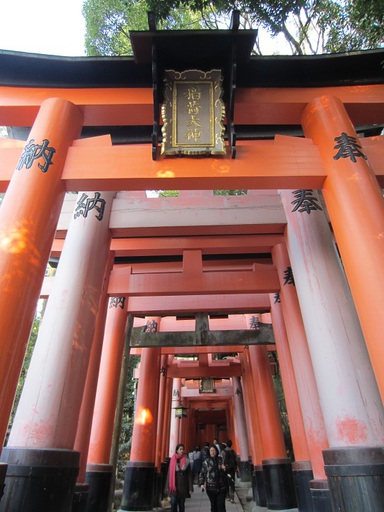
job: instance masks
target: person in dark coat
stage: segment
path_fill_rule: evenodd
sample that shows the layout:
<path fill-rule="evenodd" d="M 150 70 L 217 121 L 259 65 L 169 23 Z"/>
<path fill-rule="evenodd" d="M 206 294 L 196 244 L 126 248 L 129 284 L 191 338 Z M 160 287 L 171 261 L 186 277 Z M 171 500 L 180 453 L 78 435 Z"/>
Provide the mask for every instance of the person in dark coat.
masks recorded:
<path fill-rule="evenodd" d="M 205 443 L 202 449 L 201 450 L 201 459 L 203 463 L 208 456 L 209 458 L 209 449 L 210 445 L 209 442 L 205 442 Z"/>
<path fill-rule="evenodd" d="M 185 499 L 190 497 L 193 490 L 192 473 L 188 456 L 184 452 L 184 444 L 177 444 L 175 454 L 171 457 L 169 465 L 167 487 L 167 492 L 170 497 L 171 507 L 171 512 L 185 512 Z"/>
<path fill-rule="evenodd" d="M 226 467 L 228 487 L 227 499 L 234 503 L 235 488 L 235 477 L 237 470 L 237 455 L 232 446 L 232 441 L 228 440 L 226 444 L 223 455 L 224 455 L 224 463 Z"/>
<path fill-rule="evenodd" d="M 201 452 L 199 446 L 196 446 L 190 457 L 193 461 L 192 465 L 193 479 L 193 483 L 196 484 L 198 483 L 198 478 L 201 470 L 202 464 Z"/>
<path fill-rule="evenodd" d="M 223 458 L 218 452 L 217 446 L 212 445 L 209 450 L 209 457 L 204 460 L 202 465 L 202 469 L 199 476 L 199 485 L 202 491 L 206 490 L 211 504 L 211 512 L 226 512 L 225 502 L 227 490 L 227 482 L 226 469 Z"/>

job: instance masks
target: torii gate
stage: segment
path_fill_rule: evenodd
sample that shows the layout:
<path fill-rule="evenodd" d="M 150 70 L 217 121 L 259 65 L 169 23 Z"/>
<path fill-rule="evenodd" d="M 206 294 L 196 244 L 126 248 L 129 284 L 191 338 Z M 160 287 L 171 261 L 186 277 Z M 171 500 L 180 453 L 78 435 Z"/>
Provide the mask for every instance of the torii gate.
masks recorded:
<path fill-rule="evenodd" d="M 370 83 L 356 79 L 350 85 L 297 87 L 239 86 L 234 97 L 234 125 L 301 125 L 306 138 L 278 135 L 272 140 L 237 140 L 235 160 L 231 154 L 219 157 L 195 158 L 153 158 L 153 144 L 112 145 L 104 138 L 78 139 L 82 126 L 144 126 L 153 124 L 153 90 L 150 86 L 112 87 L 80 88 L 50 81 L 46 85 L 12 80 L 4 73 L 1 89 L 0 124 L 10 126 L 33 126 L 26 146 L 18 141 L 1 140 L 0 188 L 6 193 L 0 212 L 1 254 L 0 337 L 3 356 L 0 367 L 2 419 L 0 432 L 4 437 L 32 320 L 52 246 L 56 254 L 62 249 L 60 239 L 54 240 L 65 191 L 102 191 L 113 215 L 114 192 L 156 189 L 205 190 L 220 189 L 287 190 L 281 194 L 286 218 L 278 234 L 257 234 L 259 244 L 273 254 L 273 265 L 261 267 L 257 263 L 250 272 L 232 266 L 233 272 L 207 272 L 202 262 L 202 240 L 191 239 L 176 251 L 183 256 L 183 269 L 157 275 L 135 274 L 130 267 L 115 266 L 110 274 L 109 251 L 130 251 L 131 240 L 110 239 L 107 231 L 102 241 L 104 263 L 93 270 L 101 290 L 103 275 L 108 276 L 108 296 L 129 296 L 130 310 L 152 315 L 161 311 L 155 297 L 168 297 L 168 309 L 190 310 L 195 299 L 201 311 L 219 308 L 216 301 L 210 306 L 199 296 L 223 294 L 221 306 L 225 312 L 232 302 L 234 310 L 249 311 L 253 293 L 268 294 L 283 291 L 282 270 L 288 268 L 281 237 L 284 237 L 297 281 L 303 232 L 309 241 L 311 230 L 295 223 L 288 208 L 296 198 L 291 191 L 321 189 L 366 343 L 378 389 L 383 397 L 384 379 L 381 369 L 384 357 L 381 336 L 383 314 L 383 241 L 384 213 L 381 189 L 384 183 L 383 136 L 358 138 L 355 127 L 382 124 L 384 111 L 382 70 L 378 68 Z M 371 427 L 364 423 L 348 423 L 351 444 L 345 448 L 346 460 L 382 463 L 383 423 L 377 424 L 375 432 L 365 437 L 363 433 Z M 44 433 L 36 446 L 49 452 L 58 448 L 68 450 L 66 464 L 75 468 L 78 460 L 72 455 L 78 415 L 73 413 L 64 445 L 49 444 Z M 333 410 L 326 421 L 331 448 L 328 461 L 338 461 L 337 436 L 331 431 L 338 417 Z M 297 287 L 307 335 L 309 318 L 304 315 L 303 305 L 310 292 L 301 285 Z M 138 469 L 145 469 L 152 461 L 148 452 L 137 452 Z M 341 486 L 335 485 L 330 471 L 328 477 L 333 503 L 338 503 Z M 169 252 L 168 245 L 159 248 L 161 240 L 150 241 L 144 250 Z M 356 65 L 352 54 L 343 58 L 351 73 Z M 19 463 L 10 443 L 8 462 L 12 465 Z M 382 500 L 380 492 L 370 492 L 373 507 Z M 240 60 L 237 64 L 246 74 L 253 64 Z M 205 232 L 199 229 L 199 234 L 214 233 L 215 218 Z M 5 52 L 0 58 L 18 60 L 18 55 Z M 11 433 L 11 441 L 23 439 L 19 433 Z M 288 310 L 283 308 L 284 319 L 288 329 Z M 181 297 L 177 307 L 170 297 Z M 96 313 L 88 307 L 95 326 Z M 147 505 L 136 504 L 138 510 L 147 510 Z M 373 53 L 379 63 L 383 52 Z M 304 263 L 310 265 L 308 254 L 303 255 Z M 41 66 L 53 64 L 41 58 Z M 293 306 L 290 297 L 283 307 Z M 162 232 L 173 233 L 171 225 Z M 68 510 L 68 498 L 61 510 Z M 108 214 L 107 230 L 112 222 Z M 191 225 L 189 234 L 197 234 Z M 354 499 L 363 499 L 354 491 Z M 82 237 L 77 234 L 75 246 Z M 301 276 L 296 285 L 306 280 Z M 127 495 L 128 507 L 132 497 Z"/>

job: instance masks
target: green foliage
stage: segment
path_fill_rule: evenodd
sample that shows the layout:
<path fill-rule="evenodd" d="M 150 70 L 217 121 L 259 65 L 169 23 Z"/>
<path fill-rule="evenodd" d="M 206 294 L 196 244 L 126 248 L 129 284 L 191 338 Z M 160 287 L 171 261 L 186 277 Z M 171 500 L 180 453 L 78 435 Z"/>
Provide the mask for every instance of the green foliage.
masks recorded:
<path fill-rule="evenodd" d="M 83 14 L 86 24 L 85 47 L 88 56 L 121 56 L 132 55 L 132 49 L 128 31 L 143 31 L 148 30 L 147 7 L 145 0 L 85 0 L 83 4 Z M 199 22 L 200 16 L 186 9 L 180 9 L 166 20 L 158 22 L 158 29 L 177 29 L 184 28 L 195 29 L 200 27 Z"/>
<path fill-rule="evenodd" d="M 360 49 L 364 49 L 379 48 L 384 46 L 384 0 L 358 0 L 348 1 L 344 0 L 339 7 L 335 2 L 333 7 L 336 12 L 338 22 L 329 26 L 328 40 L 326 46 L 327 51 L 332 52 L 343 52 Z M 325 24 L 327 20 L 322 20 Z"/>
<path fill-rule="evenodd" d="M 229 196 L 240 195 L 247 195 L 247 190 L 245 189 L 241 189 L 237 190 L 215 190 L 213 191 L 213 195 L 220 196 L 226 196 L 231 195 Z"/>
<path fill-rule="evenodd" d="M 159 192 L 159 197 L 178 197 L 179 195 L 179 191 L 177 190 L 164 190 Z"/>
<path fill-rule="evenodd" d="M 13 420 L 15 415 L 22 391 L 27 373 L 31 360 L 33 352 L 36 342 L 39 328 L 41 320 L 41 313 L 37 312 L 34 319 L 28 343 L 21 372 L 19 378 L 12 410 L 10 420 L 10 427 L 12 426 Z"/>
<path fill-rule="evenodd" d="M 85 43 L 88 55 L 122 56 L 131 54 L 132 50 L 129 38 L 129 30 L 148 30 L 147 11 L 151 10 L 156 13 L 158 29 L 207 29 L 229 28 L 232 10 L 236 9 L 240 11 L 240 27 L 247 29 L 261 29 L 269 34 L 272 39 L 283 35 L 287 44 L 281 53 L 304 54 L 333 53 L 384 47 L 384 0 L 223 0 L 84 0 L 83 11 L 86 22 L 86 39 Z M 260 54 L 260 41 L 257 36 L 254 52 Z"/>
<path fill-rule="evenodd" d="M 152 10 L 162 19 L 168 19 L 174 10 L 181 7 L 190 9 L 194 12 L 199 12 L 205 20 L 208 14 L 212 24 L 214 19 L 221 21 L 221 25 L 229 26 L 230 13 L 235 9 L 240 11 L 242 28 L 265 29 L 273 38 L 280 35 L 285 37 L 292 54 L 308 54 L 334 52 L 379 48 L 384 45 L 384 0 L 240 0 L 148 0 L 148 8 Z M 259 40 L 257 41 L 255 51 L 260 54 Z"/>
<path fill-rule="evenodd" d="M 279 410 L 285 444 L 287 452 L 287 456 L 293 460 L 294 460 L 294 455 L 292 442 L 287 411 L 281 376 L 280 372 L 278 368 L 278 359 L 277 352 L 270 352 L 269 356 L 271 363 L 275 363 L 277 366 L 277 372 L 273 376 L 273 380 L 275 392 Z"/>
<path fill-rule="evenodd" d="M 148 30 L 148 28 L 145 0 L 134 1 L 122 0 L 85 0 L 83 7 L 83 13 L 86 23 L 86 29 L 85 46 L 88 55 L 97 56 L 118 56 L 127 55 L 132 53 L 129 37 L 129 30 Z"/>

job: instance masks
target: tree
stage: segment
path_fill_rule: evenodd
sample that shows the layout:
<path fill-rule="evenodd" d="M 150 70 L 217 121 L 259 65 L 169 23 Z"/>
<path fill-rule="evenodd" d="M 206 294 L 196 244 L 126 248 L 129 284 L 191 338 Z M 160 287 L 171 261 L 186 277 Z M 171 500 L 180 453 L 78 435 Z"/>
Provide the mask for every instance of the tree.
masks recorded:
<path fill-rule="evenodd" d="M 85 46 L 87 54 L 91 56 L 117 56 L 132 55 L 132 50 L 129 35 L 129 30 L 148 30 L 148 21 L 147 17 L 148 7 L 145 0 L 85 0 L 83 6 L 83 14 L 86 24 Z M 184 8 L 181 8 L 171 12 L 167 18 L 158 22 L 158 29 L 177 29 L 184 28 L 193 29 L 200 28 L 200 15 Z"/>
<path fill-rule="evenodd" d="M 162 20 L 170 16 L 171 10 L 181 6 L 189 8 L 193 11 L 202 12 L 210 7 L 210 12 L 216 12 L 218 16 L 228 16 L 234 8 L 241 12 L 241 23 L 244 28 L 265 28 L 272 37 L 283 35 L 290 47 L 293 54 L 306 54 L 347 51 L 377 48 L 384 46 L 384 0 L 269 0 L 265 1 L 253 0 L 148 0 L 148 5 Z"/>
<path fill-rule="evenodd" d="M 88 55 L 99 56 L 117 56 L 126 55 L 132 53 L 129 37 L 129 30 L 134 28 L 137 30 L 147 30 L 148 26 L 146 14 L 146 6 L 145 1 L 141 0 L 134 2 L 126 2 L 122 0 L 85 0 L 83 7 L 83 13 L 86 23 L 85 47 Z"/>
<path fill-rule="evenodd" d="M 328 39 L 327 48 L 330 52 L 335 51 L 348 51 L 356 49 L 370 49 L 384 47 L 384 0 L 354 0 L 349 2 L 347 12 L 348 16 L 340 15 L 340 24 L 338 28 L 331 26 Z"/>
<path fill-rule="evenodd" d="M 242 195 L 247 195 L 247 190 L 245 189 L 239 189 L 235 190 L 215 190 L 213 191 L 213 195 L 219 196 L 223 196 L 223 195 L 227 196 Z"/>
<path fill-rule="evenodd" d="M 248 29 L 260 29 L 267 32 L 272 39 L 281 36 L 285 38 L 287 45 L 285 53 L 300 54 L 314 54 L 379 48 L 384 46 L 384 0 L 228 0 L 85 0 L 83 11 L 86 21 L 86 47 L 89 55 L 127 55 L 131 53 L 129 38 L 129 30 L 148 30 L 146 10 L 154 11 L 159 21 L 158 29 L 228 28 L 232 11 L 237 8 L 241 14 L 241 27 Z M 254 53 L 261 54 L 260 40 L 257 38 Z"/>

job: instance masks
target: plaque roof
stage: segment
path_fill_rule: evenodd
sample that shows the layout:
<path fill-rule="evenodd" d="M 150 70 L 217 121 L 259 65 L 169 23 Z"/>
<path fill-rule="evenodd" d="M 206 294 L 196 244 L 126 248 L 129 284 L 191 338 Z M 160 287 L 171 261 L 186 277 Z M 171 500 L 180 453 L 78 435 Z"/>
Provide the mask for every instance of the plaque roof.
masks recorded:
<path fill-rule="evenodd" d="M 14 86 L 59 87 L 152 87 L 151 61 L 147 62 L 147 55 L 144 49 L 138 55 L 138 62 L 132 57 L 64 57 L 0 50 L 0 85 Z M 248 60 L 239 59 L 237 70 L 237 87 L 314 87 L 346 85 L 384 84 L 384 49 L 337 54 L 302 56 L 250 56 Z M 244 44 L 249 42 L 245 39 Z"/>

